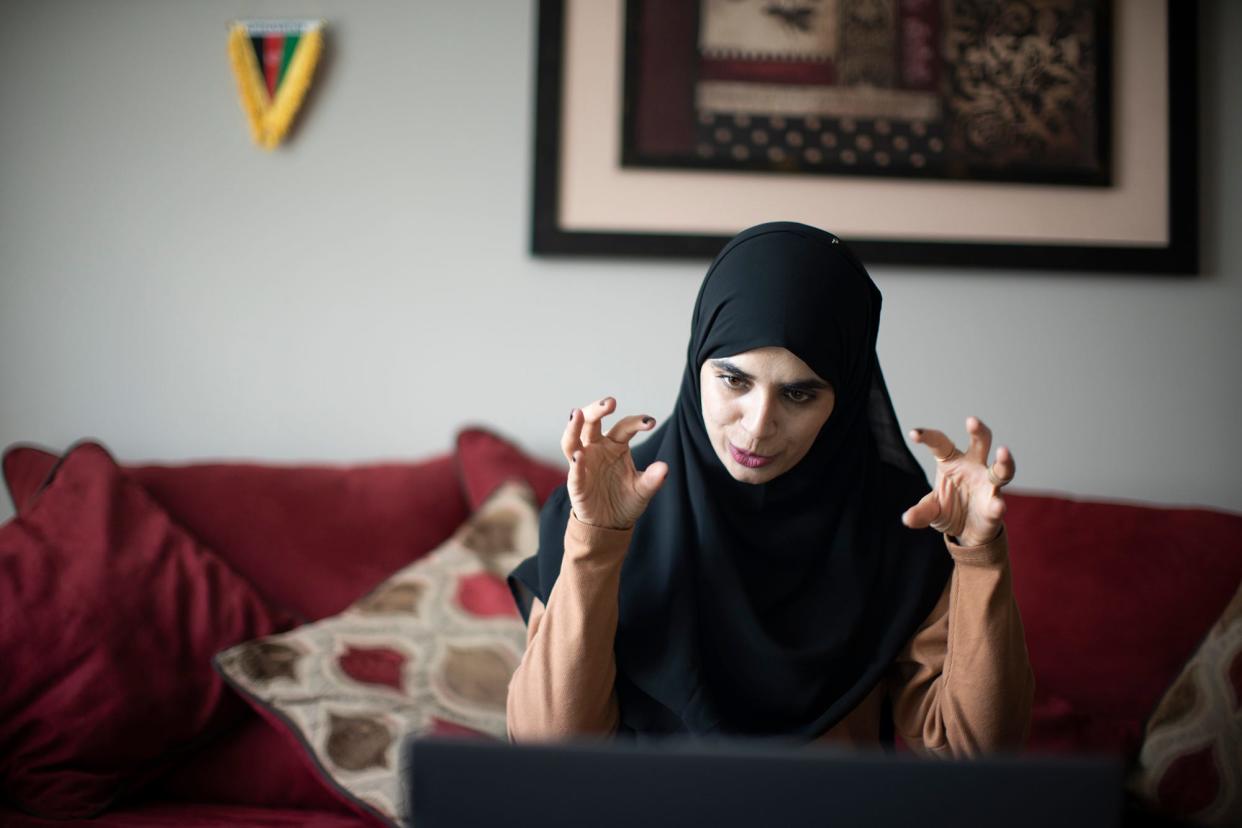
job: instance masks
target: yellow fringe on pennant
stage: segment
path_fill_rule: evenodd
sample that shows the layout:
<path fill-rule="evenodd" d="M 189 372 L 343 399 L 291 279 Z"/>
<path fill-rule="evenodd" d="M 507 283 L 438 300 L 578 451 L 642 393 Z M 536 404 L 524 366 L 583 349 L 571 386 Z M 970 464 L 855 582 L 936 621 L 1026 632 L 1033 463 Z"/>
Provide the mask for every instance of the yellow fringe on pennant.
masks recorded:
<path fill-rule="evenodd" d="M 253 139 L 256 144 L 263 145 L 266 129 L 264 122 L 264 114 L 268 106 L 268 95 L 262 81 L 256 57 L 252 48 L 246 26 L 235 22 L 230 28 L 228 45 L 230 61 L 237 81 L 243 109 L 247 116 L 251 129 Z"/>
<path fill-rule="evenodd" d="M 243 23 L 233 23 L 230 28 L 228 45 L 230 61 L 238 83 L 242 106 L 250 124 L 253 140 L 265 149 L 271 150 L 278 146 L 287 133 L 302 103 L 323 49 L 323 25 L 317 24 L 302 32 L 285 74 L 273 100 L 269 97 L 261 70 L 250 41 L 250 33 Z"/>

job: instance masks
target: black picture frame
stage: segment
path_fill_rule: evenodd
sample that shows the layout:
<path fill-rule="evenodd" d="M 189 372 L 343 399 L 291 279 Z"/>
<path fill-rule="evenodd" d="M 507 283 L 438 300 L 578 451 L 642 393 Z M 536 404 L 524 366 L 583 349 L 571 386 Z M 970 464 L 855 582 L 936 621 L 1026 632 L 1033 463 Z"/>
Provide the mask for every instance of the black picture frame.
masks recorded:
<path fill-rule="evenodd" d="M 1162 245 L 1138 245 L 967 243 L 958 241 L 850 239 L 851 246 L 866 262 L 898 265 L 1000 269 L 1093 271 L 1188 275 L 1199 272 L 1198 199 L 1198 136 L 1197 5 L 1196 0 L 1167 0 L 1168 78 L 1168 242 Z M 537 14 L 535 129 L 530 250 L 539 256 L 582 256 L 711 260 L 728 239 L 728 235 L 570 230 L 559 224 L 559 201 L 565 41 L 565 0 L 539 0 Z"/>

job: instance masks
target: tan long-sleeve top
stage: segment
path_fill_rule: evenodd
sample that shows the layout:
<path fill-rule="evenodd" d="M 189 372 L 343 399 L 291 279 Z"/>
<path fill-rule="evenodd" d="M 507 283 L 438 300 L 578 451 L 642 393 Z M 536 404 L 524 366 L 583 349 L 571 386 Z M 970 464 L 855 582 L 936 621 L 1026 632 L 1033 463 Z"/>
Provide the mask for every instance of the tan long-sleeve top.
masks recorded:
<path fill-rule="evenodd" d="M 1012 591 L 1006 539 L 1004 531 L 990 544 L 965 548 L 945 540 L 954 562 L 953 574 L 934 609 L 891 665 L 886 676 L 855 709 L 819 738 L 837 744 L 866 746 L 878 743 L 883 696 L 891 696 L 896 732 L 913 751 L 938 756 L 964 756 L 1022 747 L 1028 732 L 1034 684 L 1018 610 Z M 507 703 L 508 732 L 512 741 L 539 741 L 612 735 L 618 727 L 619 712 L 615 691 L 616 670 L 613 644 L 617 628 L 620 573 L 632 531 L 601 528 L 582 523 L 571 514 L 566 530 L 562 568 L 546 607 L 536 599 L 529 613 L 526 653 L 510 682 Z"/>

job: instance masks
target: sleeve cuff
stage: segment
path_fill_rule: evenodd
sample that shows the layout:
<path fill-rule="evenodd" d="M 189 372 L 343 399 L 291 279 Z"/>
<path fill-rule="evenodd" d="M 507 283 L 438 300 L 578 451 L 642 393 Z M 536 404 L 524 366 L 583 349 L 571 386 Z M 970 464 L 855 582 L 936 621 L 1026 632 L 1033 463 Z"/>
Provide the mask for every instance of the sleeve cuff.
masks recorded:
<path fill-rule="evenodd" d="M 951 541 L 946 534 L 945 538 L 945 544 L 953 560 L 958 564 L 982 566 L 996 566 L 1007 560 L 1008 552 L 1007 532 L 1003 524 L 996 537 L 987 543 L 976 546 L 963 546 Z"/>

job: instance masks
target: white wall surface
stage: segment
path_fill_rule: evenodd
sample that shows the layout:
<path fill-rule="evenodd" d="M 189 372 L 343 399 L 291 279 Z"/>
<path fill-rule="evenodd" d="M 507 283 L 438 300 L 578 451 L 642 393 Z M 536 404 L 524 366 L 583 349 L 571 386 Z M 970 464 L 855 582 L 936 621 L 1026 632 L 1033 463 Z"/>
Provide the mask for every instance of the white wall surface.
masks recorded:
<path fill-rule="evenodd" d="M 61 449 L 86 434 L 101 438 L 123 461 L 223 458 L 329 462 L 418 457 L 448 450 L 454 430 L 466 422 L 489 423 L 553 459 L 566 411 L 605 394 L 617 395 L 624 410 L 665 416 L 677 392 L 693 300 L 706 263 L 533 259 L 527 251 L 533 97 L 533 2 L 444 3 L 431 0 L 220 0 L 4 0 L 0 5 L 0 445 L 29 440 Z M 939 426 L 961 435 L 966 414 L 980 414 L 1016 453 L 1022 487 L 1242 510 L 1242 456 L 1237 441 L 1242 381 L 1242 109 L 1227 97 L 1242 85 L 1242 3 L 1205 2 L 1201 28 L 1203 274 L 1197 278 L 872 268 L 886 299 L 880 353 L 899 415 L 906 426 Z M 292 141 L 271 155 L 251 145 L 224 50 L 228 18 L 308 15 L 327 17 L 331 47 Z"/>

